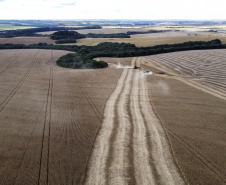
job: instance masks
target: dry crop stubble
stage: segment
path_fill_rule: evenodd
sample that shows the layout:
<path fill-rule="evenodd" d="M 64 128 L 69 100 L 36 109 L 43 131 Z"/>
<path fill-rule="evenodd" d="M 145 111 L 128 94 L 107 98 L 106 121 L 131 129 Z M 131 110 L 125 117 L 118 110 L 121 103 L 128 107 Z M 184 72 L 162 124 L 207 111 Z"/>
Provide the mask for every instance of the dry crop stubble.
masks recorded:
<path fill-rule="evenodd" d="M 206 51 L 191 51 L 151 56 L 143 60 L 146 65 L 146 69 L 153 68 L 161 69 L 166 74 L 158 74 L 160 73 L 157 69 L 153 76 L 148 77 L 149 92 L 155 109 L 168 135 L 177 161 L 181 170 L 190 184 L 225 184 L 225 159 L 224 155 L 225 151 L 225 122 L 226 118 L 225 109 L 226 108 L 225 93 L 219 92 L 215 90 L 207 88 L 203 85 L 190 81 L 190 78 L 194 79 L 199 78 L 200 71 L 206 73 L 205 78 L 212 80 L 216 79 L 214 69 L 221 72 L 222 78 L 218 79 L 217 83 L 221 84 L 225 71 L 222 69 L 224 65 L 223 59 L 224 55 L 224 50 L 208 50 Z M 174 73 L 165 67 L 161 68 L 158 62 L 170 66 L 170 69 L 178 68 L 181 75 Z M 211 62 L 212 66 L 206 64 Z M 215 89 L 219 89 L 217 85 Z"/>
<path fill-rule="evenodd" d="M 88 173 L 86 180 L 86 184 L 145 184 L 149 183 L 158 184 L 183 184 L 184 182 L 172 158 L 169 146 L 164 133 L 159 122 L 154 113 L 151 105 L 147 101 L 148 97 L 147 90 L 144 80 L 141 78 L 139 70 L 124 68 L 122 74 L 114 91 L 107 102 L 102 126 L 96 140 L 89 165 Z M 132 61 L 132 65 L 140 65 L 140 58 L 134 58 Z M 148 143 L 151 143 L 152 150 L 150 150 Z M 153 172 L 153 168 L 157 168 L 155 172 Z"/>

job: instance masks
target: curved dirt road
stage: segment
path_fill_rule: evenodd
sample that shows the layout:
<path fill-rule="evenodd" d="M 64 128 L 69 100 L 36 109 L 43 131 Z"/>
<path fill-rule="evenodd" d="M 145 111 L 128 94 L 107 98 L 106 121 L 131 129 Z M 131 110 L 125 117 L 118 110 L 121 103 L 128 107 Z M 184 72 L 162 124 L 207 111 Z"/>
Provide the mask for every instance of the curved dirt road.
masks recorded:
<path fill-rule="evenodd" d="M 157 117 L 156 116 L 149 100 L 148 90 L 146 86 L 146 79 L 141 71 L 132 69 L 124 68 L 117 85 L 106 104 L 102 126 L 96 140 L 91 158 L 90 160 L 88 172 L 85 180 L 86 184 L 94 184 L 98 185 L 103 184 L 184 184 L 184 182 L 177 167 L 174 162 L 166 136 Z M 132 62 L 132 66 L 136 65 L 140 65 L 140 58 L 133 58 Z"/>

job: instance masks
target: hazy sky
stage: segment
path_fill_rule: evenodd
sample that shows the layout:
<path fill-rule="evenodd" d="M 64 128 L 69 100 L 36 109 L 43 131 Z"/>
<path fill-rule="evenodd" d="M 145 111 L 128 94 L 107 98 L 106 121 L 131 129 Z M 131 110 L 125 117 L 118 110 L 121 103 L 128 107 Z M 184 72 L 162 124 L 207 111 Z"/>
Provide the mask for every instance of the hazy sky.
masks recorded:
<path fill-rule="evenodd" d="M 226 19 L 226 13 L 225 9 L 226 5 L 226 0 L 0 0 L 0 19 Z"/>

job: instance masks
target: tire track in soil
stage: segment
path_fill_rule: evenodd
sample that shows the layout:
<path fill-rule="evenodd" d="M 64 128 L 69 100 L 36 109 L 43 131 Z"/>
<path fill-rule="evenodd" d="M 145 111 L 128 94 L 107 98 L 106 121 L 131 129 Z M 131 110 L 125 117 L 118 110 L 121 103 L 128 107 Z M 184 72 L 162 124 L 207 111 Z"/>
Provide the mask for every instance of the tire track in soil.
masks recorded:
<path fill-rule="evenodd" d="M 113 87 L 111 87 L 111 86 L 108 82 L 100 73 L 101 72 L 96 71 L 95 72 L 97 75 L 98 76 L 107 84 L 109 88 L 113 89 Z"/>
<path fill-rule="evenodd" d="M 140 70 L 127 69 L 123 69 L 123 72 L 114 91 L 107 102 L 102 126 L 95 142 L 85 182 L 87 184 L 155 184 L 159 184 L 159 180 L 163 184 L 185 184 L 173 160 L 165 133 L 155 114 L 151 105 L 147 100 L 149 97 L 145 79 L 140 74 Z M 131 159 L 129 151 L 131 151 L 130 147 L 133 147 L 133 162 L 130 161 Z M 134 58 L 131 65 L 134 65 L 136 58 Z M 151 143 L 151 150 L 149 150 L 148 143 Z M 140 61 L 139 57 L 137 66 Z M 132 115 L 132 119 L 128 117 Z M 154 163 L 155 167 L 151 167 Z M 128 104 L 130 105 L 128 110 Z"/>
<path fill-rule="evenodd" d="M 41 51 L 37 51 L 29 67 L 24 76 L 19 83 L 11 92 L 8 96 L 0 105 L 0 112 L 1 112 L 13 97 L 17 92 L 23 84 L 24 83 L 26 79 L 29 75 L 36 60 L 36 58 L 38 54 Z"/>
<path fill-rule="evenodd" d="M 51 125 L 51 117 L 52 99 L 53 80 L 53 68 L 52 64 L 53 60 L 53 54 L 51 49 L 51 62 L 49 80 L 49 84 L 47 96 L 45 111 L 45 117 L 43 127 L 42 142 L 40 152 L 40 157 L 38 177 L 38 184 L 49 184 L 49 166 L 50 148 L 50 143 Z M 46 148 L 45 150 L 45 146 L 46 144 Z M 45 163 L 47 164 L 42 164 Z M 46 138 L 47 136 L 47 140 Z"/>
<path fill-rule="evenodd" d="M 98 109 L 92 100 L 89 96 L 87 92 L 86 93 L 85 89 L 79 79 L 76 74 L 76 73 L 77 72 L 73 73 L 77 83 L 82 91 L 85 97 L 88 101 L 93 110 L 97 117 L 100 122 L 101 122 L 102 116 Z"/>
<path fill-rule="evenodd" d="M 13 58 L 12 62 L 5 67 L 0 73 L 0 77 L 1 76 L 8 70 L 17 62 L 19 58 L 22 54 L 24 52 L 22 52 L 18 54 L 19 55 L 14 57 L 16 58 Z"/>
<path fill-rule="evenodd" d="M 166 127 L 164 127 L 167 131 L 167 133 L 173 137 L 175 139 L 191 153 L 197 158 L 209 169 L 214 173 L 221 179 L 226 183 L 225 174 L 220 170 L 212 163 L 202 155 L 189 144 L 175 133 Z"/>

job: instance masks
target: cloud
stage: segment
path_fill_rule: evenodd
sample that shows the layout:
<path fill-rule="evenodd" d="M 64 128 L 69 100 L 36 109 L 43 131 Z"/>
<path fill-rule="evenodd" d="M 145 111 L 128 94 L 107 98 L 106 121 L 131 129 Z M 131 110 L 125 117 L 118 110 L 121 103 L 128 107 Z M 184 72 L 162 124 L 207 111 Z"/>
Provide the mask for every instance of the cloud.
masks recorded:
<path fill-rule="evenodd" d="M 76 0 L 75 2 L 69 3 L 63 3 L 59 5 L 63 6 L 72 6 L 76 4 Z"/>

